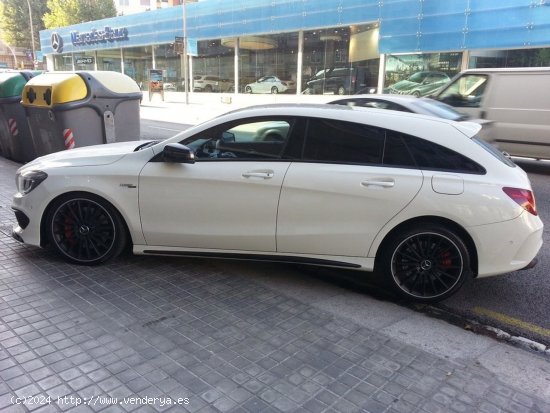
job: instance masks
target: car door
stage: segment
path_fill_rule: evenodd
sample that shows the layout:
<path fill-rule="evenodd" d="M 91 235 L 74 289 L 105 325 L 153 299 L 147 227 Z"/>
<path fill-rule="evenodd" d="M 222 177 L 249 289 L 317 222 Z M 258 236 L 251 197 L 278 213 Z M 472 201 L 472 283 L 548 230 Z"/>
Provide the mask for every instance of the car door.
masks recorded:
<path fill-rule="evenodd" d="M 293 119 L 276 117 L 264 119 L 252 118 L 230 123 L 201 132 L 181 142 L 194 151 L 196 162 L 192 164 L 169 163 L 155 158 L 145 166 L 140 175 L 139 188 L 140 210 L 143 232 L 148 245 L 207 249 L 263 251 L 275 251 L 275 235 L 277 207 L 282 181 L 290 163 L 280 158 L 292 129 Z M 281 138 L 277 140 L 271 140 L 265 135 L 276 131 Z"/>
<path fill-rule="evenodd" d="M 274 83 L 274 78 L 271 76 L 265 76 L 261 82 L 259 80 L 259 87 L 258 92 L 261 93 L 269 93 Z"/>
<path fill-rule="evenodd" d="M 308 126 L 302 161 L 293 163 L 289 168 L 282 187 L 277 224 L 277 251 L 283 253 L 352 256 L 365 257 L 376 235 L 386 223 L 410 203 L 422 186 L 423 178 L 421 171 L 412 167 L 413 161 L 400 161 L 400 157 L 409 156 L 404 144 L 395 137 L 390 143 L 385 130 L 355 123 L 326 119 L 311 119 Z M 382 161 L 391 143 L 393 157 L 385 165 Z"/>

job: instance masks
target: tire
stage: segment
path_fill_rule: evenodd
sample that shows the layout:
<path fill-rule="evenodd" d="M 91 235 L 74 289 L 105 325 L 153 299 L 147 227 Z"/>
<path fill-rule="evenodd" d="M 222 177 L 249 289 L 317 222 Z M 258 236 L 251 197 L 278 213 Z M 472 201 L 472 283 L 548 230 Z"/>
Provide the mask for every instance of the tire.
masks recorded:
<path fill-rule="evenodd" d="M 278 88 L 275 86 L 274 85 L 271 89 L 271 94 L 278 94 Z"/>
<path fill-rule="evenodd" d="M 426 224 L 409 228 L 393 236 L 383 248 L 381 259 L 382 270 L 387 282 L 391 285 L 398 294 L 410 300 L 425 302 L 436 302 L 450 296 L 457 291 L 471 272 L 469 252 L 465 244 L 460 237 L 453 232 L 438 224 Z"/>
<path fill-rule="evenodd" d="M 345 95 L 346 90 L 345 90 L 344 86 L 339 86 L 337 89 L 337 94 L 341 96 L 344 95 Z"/>
<path fill-rule="evenodd" d="M 411 94 L 414 96 L 418 98 L 422 95 L 420 93 L 419 91 L 415 91 Z"/>
<path fill-rule="evenodd" d="M 245 93 L 247 93 L 251 94 L 252 92 L 252 88 L 250 86 L 246 86 L 245 89 Z"/>
<path fill-rule="evenodd" d="M 54 201 L 49 210 L 45 224 L 45 231 L 51 248 L 58 254 L 70 262 L 83 265 L 96 265 L 107 261 L 119 255 L 127 244 L 128 237 L 125 226 L 119 214 L 112 205 L 101 198 L 92 194 L 82 193 L 72 193 L 61 197 Z"/>
<path fill-rule="evenodd" d="M 204 89 L 205 92 L 210 93 L 214 90 L 213 89 L 211 85 L 206 85 Z"/>

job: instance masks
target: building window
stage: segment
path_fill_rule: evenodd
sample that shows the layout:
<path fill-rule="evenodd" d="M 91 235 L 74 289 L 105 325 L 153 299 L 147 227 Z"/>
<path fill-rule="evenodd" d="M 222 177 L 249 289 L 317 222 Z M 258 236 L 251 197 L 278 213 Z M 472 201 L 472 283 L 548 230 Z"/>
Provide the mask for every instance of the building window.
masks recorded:
<path fill-rule="evenodd" d="M 384 93 L 390 93 L 420 96 L 426 96 L 431 94 L 449 82 L 453 76 L 460 72 L 462 60 L 462 52 L 450 52 L 448 53 L 437 53 L 394 55 L 387 55 L 384 84 L 385 86 Z"/>
<path fill-rule="evenodd" d="M 550 66 L 550 48 L 534 48 L 532 49 L 498 50 L 471 51 L 469 65 L 470 68 L 496 68 L 519 67 L 545 67 Z"/>

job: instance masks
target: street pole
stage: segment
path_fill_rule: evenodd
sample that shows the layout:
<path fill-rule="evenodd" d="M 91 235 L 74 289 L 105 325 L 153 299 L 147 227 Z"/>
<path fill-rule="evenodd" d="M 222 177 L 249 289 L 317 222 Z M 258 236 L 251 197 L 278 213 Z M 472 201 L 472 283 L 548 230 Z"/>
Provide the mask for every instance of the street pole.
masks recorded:
<path fill-rule="evenodd" d="M 36 57 L 35 49 L 34 30 L 33 26 L 32 15 L 31 6 L 29 0 L 27 0 L 27 2 L 29 13 L 30 27 L 31 33 L 32 53 L 32 57 L 33 69 L 36 69 L 36 63 L 35 65 Z"/>
<path fill-rule="evenodd" d="M 14 69 L 17 69 L 17 58 L 15 53 L 11 46 L 4 42 L 1 43 L 4 43 L 7 48 L 8 48 L 12 55 L 14 60 Z"/>
<path fill-rule="evenodd" d="M 187 23 L 186 4 L 186 0 L 183 0 L 183 48 L 184 70 L 184 74 L 185 96 L 185 104 L 188 105 L 189 103 L 189 88 L 191 83 L 188 79 L 188 67 L 187 44 Z"/>

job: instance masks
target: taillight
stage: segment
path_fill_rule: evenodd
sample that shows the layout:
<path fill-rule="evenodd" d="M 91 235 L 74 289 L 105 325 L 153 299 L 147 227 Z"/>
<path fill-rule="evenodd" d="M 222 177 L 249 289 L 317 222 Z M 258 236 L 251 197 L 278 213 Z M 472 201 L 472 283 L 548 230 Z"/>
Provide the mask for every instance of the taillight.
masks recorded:
<path fill-rule="evenodd" d="M 518 204 L 530 213 L 536 216 L 538 215 L 535 199 L 532 191 L 524 189 L 507 187 L 503 187 L 503 191 L 512 199 Z"/>

